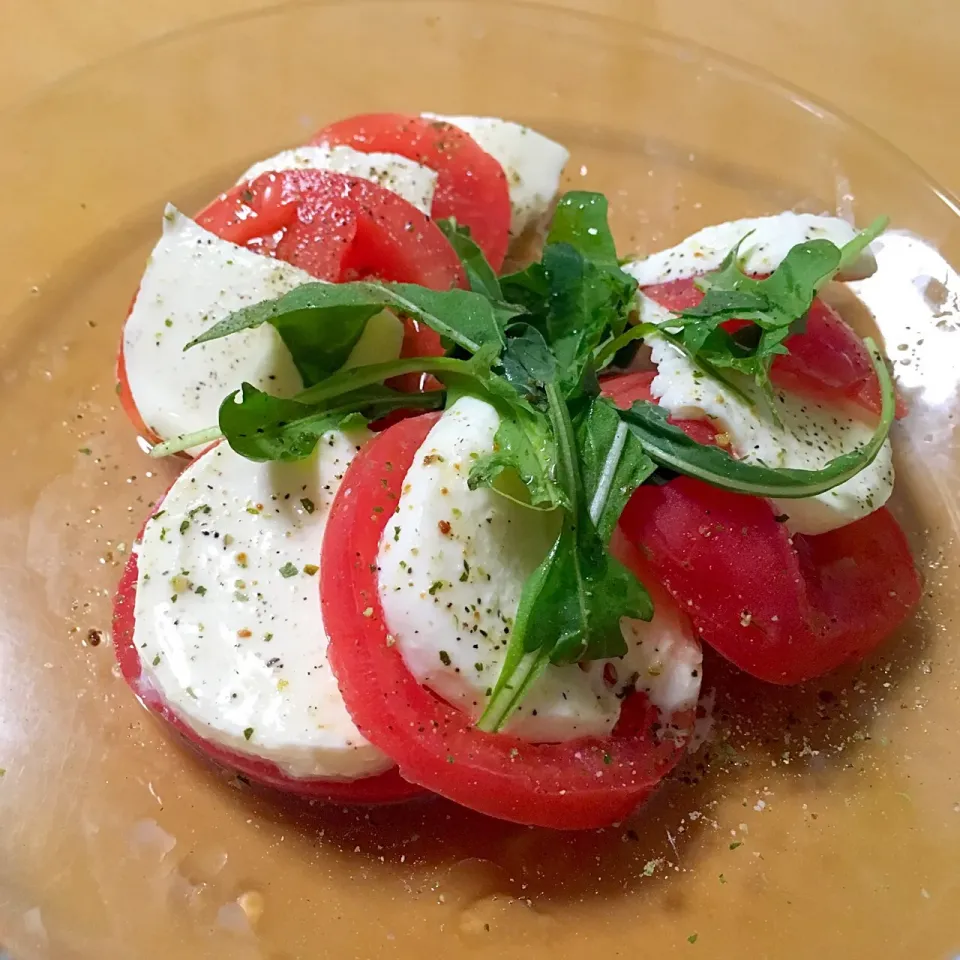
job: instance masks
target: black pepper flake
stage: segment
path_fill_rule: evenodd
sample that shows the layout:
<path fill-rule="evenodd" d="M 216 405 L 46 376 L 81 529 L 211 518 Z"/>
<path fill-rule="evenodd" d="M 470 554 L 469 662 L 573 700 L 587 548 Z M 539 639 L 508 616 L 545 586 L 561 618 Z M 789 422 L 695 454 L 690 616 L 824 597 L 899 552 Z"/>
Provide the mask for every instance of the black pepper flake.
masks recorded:
<path fill-rule="evenodd" d="M 309 514 L 313 514 L 315 510 L 315 506 L 312 500 L 308 498 L 301 498 L 300 502 L 305 511 Z"/>
<path fill-rule="evenodd" d="M 449 653 L 442 649 L 439 653 L 439 658 L 441 662 L 445 666 L 451 666 L 451 659 Z"/>
<path fill-rule="evenodd" d="M 87 643 L 91 646 L 98 646 L 102 640 L 102 632 L 95 628 L 88 629 L 87 638 Z"/>

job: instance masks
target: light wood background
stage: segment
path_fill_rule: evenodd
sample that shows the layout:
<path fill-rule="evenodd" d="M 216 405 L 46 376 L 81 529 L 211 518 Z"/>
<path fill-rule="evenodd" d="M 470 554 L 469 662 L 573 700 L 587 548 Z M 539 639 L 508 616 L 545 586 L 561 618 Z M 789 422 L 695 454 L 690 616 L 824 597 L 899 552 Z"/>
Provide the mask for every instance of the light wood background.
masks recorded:
<path fill-rule="evenodd" d="M 956 121 L 960 96 L 960 61 L 955 52 L 960 29 L 960 4 L 950 0 L 738 0 L 734 3 L 711 0 L 559 0 L 563 5 L 616 16 L 684 37 L 766 69 L 852 115 L 897 145 L 949 190 L 960 192 L 960 154 Z M 0 0 L 0 109 L 29 97 L 36 91 L 93 62 L 114 55 L 141 42 L 212 19 L 240 15 L 281 3 L 276 0 Z"/>

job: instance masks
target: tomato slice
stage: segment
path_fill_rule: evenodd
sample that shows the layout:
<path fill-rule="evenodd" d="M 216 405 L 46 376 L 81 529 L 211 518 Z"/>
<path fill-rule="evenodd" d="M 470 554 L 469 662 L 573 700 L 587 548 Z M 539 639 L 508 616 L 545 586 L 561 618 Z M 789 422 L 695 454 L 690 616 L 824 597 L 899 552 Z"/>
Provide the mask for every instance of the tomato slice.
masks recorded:
<path fill-rule="evenodd" d="M 920 597 L 920 582 L 903 532 L 887 509 L 883 508 L 852 524 L 818 536 L 790 535 L 773 513 L 767 501 L 714 488 L 683 475 L 661 486 L 645 485 L 633 495 L 620 521 L 624 533 L 644 554 L 667 589 L 689 615 L 704 641 L 751 675 L 776 684 L 792 684 L 819 676 L 847 662 L 862 659 L 905 620 Z"/>
<path fill-rule="evenodd" d="M 439 229 L 428 217 L 393 192 L 367 180 L 328 171 L 307 169 L 265 174 L 248 183 L 240 184 L 218 197 L 195 218 L 198 224 L 225 239 L 298 266 L 320 279 L 336 282 L 374 277 L 383 280 L 414 283 L 440 290 L 466 285 L 460 261 Z"/>
<path fill-rule="evenodd" d="M 364 735 L 397 762 L 402 776 L 471 809 L 506 820 L 561 829 L 592 828 L 614 823 L 630 815 L 678 760 L 684 750 L 678 740 L 657 738 L 659 715 L 642 693 L 625 700 L 620 721 L 612 736 L 551 744 L 534 744 L 503 734 L 488 734 L 475 729 L 467 716 L 434 696 L 411 676 L 397 647 L 390 642 L 378 594 L 376 563 L 382 531 L 395 511 L 407 470 L 439 414 L 431 414 L 398 422 L 371 440 L 348 468 L 331 512 L 323 542 L 320 584 L 324 622 L 329 634 L 328 656 L 352 718 Z M 692 727 L 693 710 L 673 718 L 678 726 Z"/>
<path fill-rule="evenodd" d="M 880 388 L 867 350 L 862 340 L 831 306 L 816 297 L 807 315 L 804 331 L 790 336 L 784 341 L 791 353 L 776 357 L 771 368 L 771 380 L 779 388 L 802 395 L 829 401 L 851 401 L 871 413 L 879 415 L 881 407 Z M 644 287 L 642 292 L 660 305 L 675 312 L 694 307 L 702 301 L 703 293 L 696 285 L 694 277 Z M 746 322 L 734 320 L 724 326 L 732 332 Z M 906 406 L 898 399 L 898 417 L 906 415 Z"/>
<path fill-rule="evenodd" d="M 603 379 L 600 386 L 602 394 L 612 400 L 616 406 L 626 410 L 636 401 L 656 402 L 651 393 L 651 385 L 656 375 L 655 370 L 638 372 L 611 376 Z M 709 420 L 681 419 L 669 417 L 668 421 L 681 429 L 696 442 L 705 445 L 717 445 L 718 432 Z"/>
<path fill-rule="evenodd" d="M 403 779 L 396 768 L 374 776 L 351 781 L 292 778 L 272 763 L 228 750 L 197 734 L 151 685 L 141 682 L 142 665 L 134 642 L 135 606 L 138 577 L 137 554 L 131 552 L 115 595 L 112 625 L 116 657 L 123 677 L 144 706 L 169 724 L 202 754 L 219 764 L 239 772 L 254 781 L 290 794 L 345 803 L 370 804 L 392 803 L 423 795 L 423 789 Z"/>
<path fill-rule="evenodd" d="M 434 218 L 454 217 L 458 223 L 469 227 L 473 238 L 481 248 L 494 270 L 500 271 L 508 246 L 511 208 L 506 174 L 498 161 L 482 149 L 472 137 L 452 124 L 411 115 L 385 113 L 360 115 L 331 124 L 318 131 L 310 142 L 314 144 L 345 145 L 364 152 L 385 152 L 401 155 L 434 170 L 438 177 L 431 213 Z"/>

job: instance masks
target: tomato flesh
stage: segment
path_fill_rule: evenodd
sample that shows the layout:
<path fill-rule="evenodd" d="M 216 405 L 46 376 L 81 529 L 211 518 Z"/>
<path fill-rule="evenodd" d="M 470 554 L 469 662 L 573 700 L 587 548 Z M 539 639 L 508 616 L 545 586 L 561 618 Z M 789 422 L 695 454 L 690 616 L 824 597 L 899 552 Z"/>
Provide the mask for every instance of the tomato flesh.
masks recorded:
<path fill-rule="evenodd" d="M 643 553 L 661 581 L 692 620 L 703 640 L 749 674 L 772 683 L 792 684 L 819 676 L 847 662 L 862 659 L 905 620 L 920 597 L 920 584 L 904 534 L 890 512 L 882 508 L 845 527 L 818 536 L 790 535 L 765 500 L 718 489 L 683 475 L 663 485 L 644 485 L 630 500 L 620 521 L 624 533 Z"/>
<path fill-rule="evenodd" d="M 483 150 L 471 136 L 450 123 L 401 114 L 366 114 L 346 119 L 323 128 L 313 136 L 312 144 L 345 145 L 364 152 L 385 152 L 403 156 L 437 172 L 437 183 L 431 210 L 433 218 L 455 218 L 458 223 L 469 227 L 473 238 L 481 248 L 494 270 L 500 271 L 508 247 L 511 210 L 506 174 L 497 160 Z"/>
<path fill-rule="evenodd" d="M 398 422 L 371 440 L 348 468 L 331 511 L 323 543 L 320 584 L 324 622 L 329 636 L 328 658 L 352 718 L 364 735 L 397 762 L 402 776 L 471 809 L 506 820 L 561 829 L 593 828 L 614 823 L 631 814 L 683 754 L 679 741 L 657 737 L 659 714 L 642 693 L 627 700 L 613 736 L 550 744 L 533 744 L 505 734 L 487 734 L 473 727 L 469 718 L 422 687 L 407 669 L 398 646 L 391 643 L 378 594 L 376 563 L 382 531 L 395 511 L 408 466 L 439 415 L 431 414 Z M 672 718 L 678 727 L 692 727 L 693 710 Z"/>
<path fill-rule="evenodd" d="M 815 298 L 806 318 L 805 329 L 788 337 L 783 343 L 791 352 L 776 357 L 771 368 L 771 380 L 777 386 L 787 391 L 814 398 L 837 402 L 849 401 L 871 413 L 880 415 L 881 403 L 879 385 L 865 344 L 835 310 L 819 298 Z M 658 304 L 676 313 L 697 306 L 703 298 L 703 293 L 696 285 L 694 277 L 643 287 L 642 292 Z M 734 320 L 723 324 L 731 333 L 747 322 Z M 898 417 L 906 414 L 902 401 L 898 401 Z"/>
<path fill-rule="evenodd" d="M 422 788 L 405 781 L 395 767 L 381 774 L 352 781 L 295 778 L 288 775 L 270 762 L 229 750 L 197 734 L 151 685 L 141 682 L 142 666 L 134 641 L 135 609 L 138 574 L 137 555 L 132 551 L 115 594 L 112 625 L 116 657 L 123 677 L 144 706 L 167 722 L 204 755 L 221 765 L 239 772 L 254 781 L 290 794 L 345 803 L 370 804 L 392 803 L 423 795 Z"/>

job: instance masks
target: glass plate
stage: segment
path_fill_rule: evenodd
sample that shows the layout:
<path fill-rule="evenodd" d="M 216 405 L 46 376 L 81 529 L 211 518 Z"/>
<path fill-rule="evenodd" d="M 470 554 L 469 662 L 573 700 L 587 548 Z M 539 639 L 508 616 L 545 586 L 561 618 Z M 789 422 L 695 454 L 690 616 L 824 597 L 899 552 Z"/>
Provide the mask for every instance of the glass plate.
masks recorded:
<path fill-rule="evenodd" d="M 524 4 L 391 2 L 290 6 L 173 36 L 77 74 L 0 119 L 0 181 L 6 184 L 7 241 L 0 268 L 1 526 L 4 548 L 0 598 L 0 940 L 16 958 L 135 958 L 480 957 L 685 956 L 693 950 L 712 958 L 949 957 L 960 952 L 959 662 L 954 653 L 958 550 L 957 364 L 960 227 L 956 207 L 901 155 L 864 130 L 768 79 L 702 51 L 618 22 Z M 139 707 L 114 669 L 109 630 L 111 592 L 147 507 L 172 479 L 174 466 L 145 458 L 114 398 L 113 359 L 120 327 L 167 200 L 195 211 L 254 160 L 299 141 L 327 120 L 374 109 L 505 115 L 531 124 L 572 147 L 567 185 L 606 191 L 622 250 L 650 251 L 710 222 L 789 208 L 838 211 L 865 223 L 885 211 L 898 229 L 882 242 L 880 275 L 857 289 L 884 336 L 913 412 L 895 431 L 900 473 L 895 506 L 909 531 L 928 586 L 922 610 L 905 632 L 865 665 L 800 689 L 781 690 L 749 682 L 711 657 L 705 687 L 717 689 L 716 735 L 630 824 L 597 833 L 563 835 L 488 821 L 439 801 L 370 812 L 281 803 L 204 764 Z"/>

